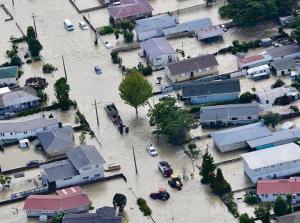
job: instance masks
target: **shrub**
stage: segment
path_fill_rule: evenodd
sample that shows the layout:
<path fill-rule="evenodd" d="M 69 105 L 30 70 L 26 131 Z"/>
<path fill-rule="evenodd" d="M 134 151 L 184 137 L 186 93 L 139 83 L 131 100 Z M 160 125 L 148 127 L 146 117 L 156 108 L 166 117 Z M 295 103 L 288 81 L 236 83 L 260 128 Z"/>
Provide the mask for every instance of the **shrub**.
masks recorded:
<path fill-rule="evenodd" d="M 132 31 L 124 31 L 123 35 L 125 40 L 125 42 L 133 42 L 134 34 Z"/>
<path fill-rule="evenodd" d="M 285 83 L 280 79 L 278 79 L 272 86 L 271 84 L 271 88 L 277 88 L 283 86 L 284 86 Z"/>
<path fill-rule="evenodd" d="M 11 65 L 14 66 L 19 66 L 19 68 L 22 64 L 22 61 L 20 57 L 18 55 L 14 55 L 11 59 Z"/>
<path fill-rule="evenodd" d="M 144 216 L 148 216 L 152 214 L 152 212 L 150 208 L 147 204 L 145 200 L 142 198 L 138 198 L 137 201 L 137 203 L 141 212 L 143 212 Z"/>
<path fill-rule="evenodd" d="M 119 61 L 118 57 L 119 59 L 118 54 L 118 52 L 117 51 L 113 51 L 112 53 L 111 51 L 111 57 L 112 61 L 114 64 L 118 64 L 118 59 Z"/>
<path fill-rule="evenodd" d="M 249 193 L 245 194 L 244 201 L 244 202 L 250 205 L 257 204 L 261 201 L 259 197 L 260 196 L 255 195 L 257 194 L 252 194 Z"/>
<path fill-rule="evenodd" d="M 238 207 L 236 202 L 234 200 L 232 193 L 231 194 L 224 196 L 222 199 L 225 204 L 230 212 L 234 215 L 233 216 L 237 218 L 238 217 L 239 217 Z"/>
<path fill-rule="evenodd" d="M 101 36 L 102 35 L 110 34 L 114 33 L 114 28 L 113 27 L 109 25 L 110 26 L 105 26 L 101 28 L 99 32 Z"/>
<path fill-rule="evenodd" d="M 289 108 L 295 112 L 299 112 L 299 108 L 295 105 L 291 105 Z"/>
<path fill-rule="evenodd" d="M 48 63 L 47 63 L 45 64 L 44 64 L 42 69 L 43 71 L 43 73 L 52 73 L 56 68 L 52 65 Z"/>

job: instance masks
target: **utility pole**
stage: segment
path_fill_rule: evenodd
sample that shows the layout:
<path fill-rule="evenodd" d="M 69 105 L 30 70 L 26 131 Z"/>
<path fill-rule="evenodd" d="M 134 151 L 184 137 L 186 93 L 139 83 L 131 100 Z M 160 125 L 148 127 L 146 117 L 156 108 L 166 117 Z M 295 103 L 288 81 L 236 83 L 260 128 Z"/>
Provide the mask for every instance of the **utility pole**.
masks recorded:
<path fill-rule="evenodd" d="M 99 126 L 99 120 L 98 115 L 97 106 L 96 99 L 94 105 L 95 107 L 95 109 L 97 121 L 98 128 Z"/>
<path fill-rule="evenodd" d="M 133 145 L 132 147 L 133 155 L 135 167 L 136 174 L 138 174 L 138 171 L 136 162 L 135 151 Z"/>
<path fill-rule="evenodd" d="M 37 30 L 35 21 L 36 15 L 35 17 L 34 13 L 32 13 L 32 17 L 31 17 L 33 20 L 34 28 L 36 36 L 36 39 L 38 35 L 37 34 Z"/>
<path fill-rule="evenodd" d="M 62 55 L 62 59 L 64 71 L 65 78 L 67 81 L 67 74 L 64 60 L 63 53 Z"/>

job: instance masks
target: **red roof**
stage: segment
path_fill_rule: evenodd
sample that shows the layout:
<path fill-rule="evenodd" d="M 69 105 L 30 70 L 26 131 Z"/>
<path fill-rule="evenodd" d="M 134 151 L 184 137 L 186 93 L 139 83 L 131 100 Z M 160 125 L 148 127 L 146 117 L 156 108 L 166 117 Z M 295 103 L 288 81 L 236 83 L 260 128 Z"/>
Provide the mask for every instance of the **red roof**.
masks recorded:
<path fill-rule="evenodd" d="M 265 58 L 261 55 L 253 55 L 255 56 L 245 57 L 241 58 L 239 61 L 241 64 L 245 64 L 257 61 L 264 59 Z"/>
<path fill-rule="evenodd" d="M 276 193 L 289 194 L 300 193 L 300 178 L 294 177 L 289 178 L 291 179 L 281 179 L 263 180 L 259 180 L 257 184 L 257 194 L 271 194 Z"/>
<path fill-rule="evenodd" d="M 115 5 L 108 7 L 108 11 L 111 17 L 113 17 L 114 20 L 135 16 L 141 13 L 145 14 L 146 13 L 151 13 L 153 10 L 152 6 L 149 4 L 147 0 L 121 0 L 120 3 L 122 4 L 118 5 Z"/>
<path fill-rule="evenodd" d="M 56 191 L 57 195 L 30 195 L 25 201 L 25 203 L 23 209 L 26 210 L 45 210 L 62 211 L 67 209 L 71 209 L 83 206 L 86 206 L 91 204 L 91 202 L 87 196 L 81 188 L 81 187 L 77 186 L 76 187 L 72 187 Z"/>

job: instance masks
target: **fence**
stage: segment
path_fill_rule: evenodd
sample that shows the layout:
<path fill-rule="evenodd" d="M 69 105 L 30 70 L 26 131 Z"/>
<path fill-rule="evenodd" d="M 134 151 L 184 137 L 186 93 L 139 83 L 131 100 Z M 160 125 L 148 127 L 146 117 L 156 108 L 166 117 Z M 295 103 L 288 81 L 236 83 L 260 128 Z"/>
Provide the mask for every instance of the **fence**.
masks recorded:
<path fill-rule="evenodd" d="M 79 9 L 76 4 L 75 1 L 76 0 L 69 0 L 70 4 L 71 3 L 78 13 L 84 13 L 93 11 L 105 8 L 106 6 L 101 3 L 103 2 L 99 1 L 99 2 L 101 5 L 89 8 L 83 9 Z"/>
<path fill-rule="evenodd" d="M 3 8 L 3 9 L 5 12 L 9 17 L 8 19 L 5 19 L 5 22 L 13 20 L 13 16 L 12 15 L 3 3 L 2 5 L 1 3 L 0 7 Z"/>

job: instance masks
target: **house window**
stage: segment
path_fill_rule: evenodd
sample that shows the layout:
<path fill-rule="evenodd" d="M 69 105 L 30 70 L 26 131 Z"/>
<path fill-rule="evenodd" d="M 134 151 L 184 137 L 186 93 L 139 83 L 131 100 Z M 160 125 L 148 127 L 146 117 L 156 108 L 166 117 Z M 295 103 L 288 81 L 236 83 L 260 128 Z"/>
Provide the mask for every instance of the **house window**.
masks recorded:
<path fill-rule="evenodd" d="M 268 194 L 265 194 L 265 197 L 268 198 Z"/>
<path fill-rule="evenodd" d="M 237 117 L 231 117 L 231 120 L 237 120 Z"/>
<path fill-rule="evenodd" d="M 64 180 L 69 180 L 73 178 L 71 177 L 67 178 L 62 179 Z"/>
<path fill-rule="evenodd" d="M 155 58 L 155 61 L 158 61 L 162 59 L 163 58 Z"/>
<path fill-rule="evenodd" d="M 250 116 L 248 116 L 247 119 L 250 120 L 253 118 Z"/>
<path fill-rule="evenodd" d="M 98 174 L 94 175 L 95 179 L 97 177 L 100 177 L 100 174 Z"/>
<path fill-rule="evenodd" d="M 1 133 L 0 135 L 3 136 L 4 136 L 4 133 Z"/>
<path fill-rule="evenodd" d="M 83 180 L 85 180 L 89 179 L 88 175 L 87 177 L 83 177 Z"/>

